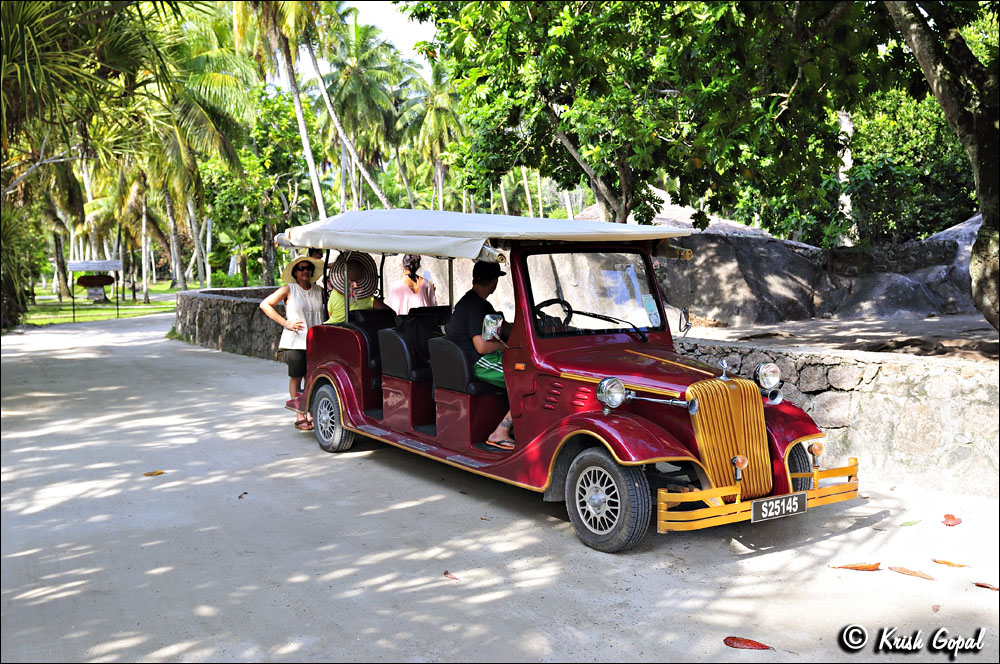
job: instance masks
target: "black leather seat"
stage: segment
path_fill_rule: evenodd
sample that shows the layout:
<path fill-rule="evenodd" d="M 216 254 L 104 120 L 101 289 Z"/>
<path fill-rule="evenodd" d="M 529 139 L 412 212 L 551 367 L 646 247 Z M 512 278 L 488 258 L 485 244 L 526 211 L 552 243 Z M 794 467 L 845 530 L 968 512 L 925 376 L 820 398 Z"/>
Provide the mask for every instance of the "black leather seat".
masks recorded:
<path fill-rule="evenodd" d="M 428 381 L 432 379 L 432 372 L 430 366 L 421 365 L 410 340 L 398 330 L 391 328 L 378 330 L 378 336 L 381 355 L 383 376 L 389 376 L 415 382 Z"/>
<path fill-rule="evenodd" d="M 382 367 L 378 333 L 382 329 L 393 327 L 395 320 L 395 312 L 390 309 L 370 309 L 366 310 L 350 310 L 349 315 L 349 322 L 344 324 L 344 327 L 357 331 L 366 342 L 367 352 L 367 359 L 369 368 L 376 373 L 381 372 Z"/>
<path fill-rule="evenodd" d="M 429 348 L 434 387 L 472 395 L 505 393 L 505 390 L 485 382 L 475 379 L 471 362 L 460 346 L 446 337 L 437 337 L 429 340 Z"/>

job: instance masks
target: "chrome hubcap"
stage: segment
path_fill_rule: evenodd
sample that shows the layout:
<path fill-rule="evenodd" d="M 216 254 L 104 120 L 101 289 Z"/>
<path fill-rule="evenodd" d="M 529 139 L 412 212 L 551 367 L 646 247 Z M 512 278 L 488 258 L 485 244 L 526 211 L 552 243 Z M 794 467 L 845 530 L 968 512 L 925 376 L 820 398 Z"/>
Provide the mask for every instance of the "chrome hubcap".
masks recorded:
<path fill-rule="evenodd" d="M 576 481 L 575 492 L 578 513 L 588 529 L 596 534 L 603 535 L 609 533 L 617 524 L 621 514 L 621 504 L 619 491 L 613 477 L 605 469 L 594 466 L 586 469 Z"/>
<path fill-rule="evenodd" d="M 333 440 L 333 437 L 336 431 L 336 413 L 334 403 L 329 399 L 323 398 L 318 405 L 314 425 L 323 440 L 328 442 Z"/>

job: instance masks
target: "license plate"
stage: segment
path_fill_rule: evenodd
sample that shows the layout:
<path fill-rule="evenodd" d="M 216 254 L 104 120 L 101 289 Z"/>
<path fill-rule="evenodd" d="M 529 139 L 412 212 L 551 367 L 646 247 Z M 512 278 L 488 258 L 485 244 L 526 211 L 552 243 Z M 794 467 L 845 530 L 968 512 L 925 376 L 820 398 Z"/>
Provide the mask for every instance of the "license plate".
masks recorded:
<path fill-rule="evenodd" d="M 807 498 L 805 492 L 801 492 L 782 496 L 757 500 L 752 502 L 752 512 L 751 523 L 775 519 L 796 514 L 800 514 L 806 512 Z"/>

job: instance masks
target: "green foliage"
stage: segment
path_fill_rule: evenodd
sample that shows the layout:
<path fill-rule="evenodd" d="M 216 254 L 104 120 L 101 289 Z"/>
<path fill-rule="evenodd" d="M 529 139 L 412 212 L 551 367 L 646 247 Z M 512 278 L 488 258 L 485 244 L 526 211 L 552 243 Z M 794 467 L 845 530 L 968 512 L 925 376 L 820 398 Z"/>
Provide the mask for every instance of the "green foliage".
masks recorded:
<path fill-rule="evenodd" d="M 244 286 L 242 278 L 239 274 L 229 275 L 225 272 L 220 270 L 216 270 L 212 272 L 212 282 L 213 288 L 238 288 Z"/>
<path fill-rule="evenodd" d="M 975 187 L 971 166 L 967 154 L 946 122 L 940 106 L 929 93 L 917 101 L 898 89 L 873 96 L 854 118 L 855 133 L 851 146 L 854 165 L 849 174 L 851 180 L 848 190 L 854 202 L 854 218 L 862 239 L 903 241 L 925 237 L 967 219 L 976 210 Z"/>
<path fill-rule="evenodd" d="M 258 113 L 249 133 L 250 143 L 240 148 L 239 156 L 243 169 L 242 175 L 233 172 L 224 162 L 216 158 L 201 162 L 199 166 L 204 187 L 207 211 L 218 233 L 219 243 L 210 259 L 213 265 L 223 265 L 230 255 L 236 255 L 251 277 L 261 274 L 262 231 L 267 224 L 273 229 L 307 221 L 310 187 L 304 182 L 307 174 L 292 101 L 288 94 L 262 87 L 257 96 Z"/>

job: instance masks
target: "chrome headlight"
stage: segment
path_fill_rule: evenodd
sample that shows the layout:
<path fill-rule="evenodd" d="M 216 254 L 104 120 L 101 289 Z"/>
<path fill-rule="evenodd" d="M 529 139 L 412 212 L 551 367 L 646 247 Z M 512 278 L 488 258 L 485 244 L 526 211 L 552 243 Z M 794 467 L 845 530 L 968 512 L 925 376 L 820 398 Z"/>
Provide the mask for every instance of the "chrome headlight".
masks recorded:
<path fill-rule="evenodd" d="M 605 406 L 611 408 L 617 408 L 625 401 L 627 394 L 626 388 L 621 380 L 615 377 L 611 377 L 601 380 L 597 387 L 596 396 L 599 402 Z"/>
<path fill-rule="evenodd" d="M 769 390 L 775 388 L 781 381 L 780 369 L 775 363 L 766 363 L 757 366 L 754 372 L 754 379 L 760 387 Z"/>

